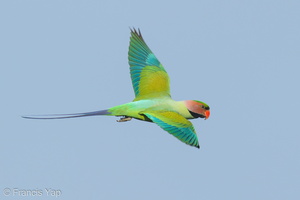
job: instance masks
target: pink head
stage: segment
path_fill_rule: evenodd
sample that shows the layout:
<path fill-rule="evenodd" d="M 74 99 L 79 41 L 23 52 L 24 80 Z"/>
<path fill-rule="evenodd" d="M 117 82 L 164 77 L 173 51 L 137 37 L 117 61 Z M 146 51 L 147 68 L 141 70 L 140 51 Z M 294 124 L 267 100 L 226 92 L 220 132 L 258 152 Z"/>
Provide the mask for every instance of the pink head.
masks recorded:
<path fill-rule="evenodd" d="M 187 100 L 183 102 L 185 103 L 185 104 L 190 113 L 194 118 L 199 118 L 197 117 L 208 119 L 210 115 L 210 109 L 208 105 L 203 102 L 195 100 Z"/>

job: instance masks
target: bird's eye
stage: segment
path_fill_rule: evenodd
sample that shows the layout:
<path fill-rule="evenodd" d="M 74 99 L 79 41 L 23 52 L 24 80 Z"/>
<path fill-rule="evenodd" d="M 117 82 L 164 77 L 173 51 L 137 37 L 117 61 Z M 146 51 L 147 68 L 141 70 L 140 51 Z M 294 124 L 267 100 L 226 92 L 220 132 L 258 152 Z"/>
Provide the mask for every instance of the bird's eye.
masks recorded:
<path fill-rule="evenodd" d="M 203 105 L 200 106 L 202 107 L 200 108 L 205 109 L 205 106 Z"/>

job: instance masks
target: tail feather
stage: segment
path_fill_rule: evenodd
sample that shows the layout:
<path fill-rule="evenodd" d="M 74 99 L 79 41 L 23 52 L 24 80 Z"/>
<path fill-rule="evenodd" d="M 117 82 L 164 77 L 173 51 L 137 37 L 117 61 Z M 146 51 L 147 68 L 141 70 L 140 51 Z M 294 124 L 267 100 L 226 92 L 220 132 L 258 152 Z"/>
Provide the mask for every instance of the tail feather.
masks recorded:
<path fill-rule="evenodd" d="M 60 119 L 71 118 L 82 117 L 91 116 L 106 115 L 110 115 L 111 113 L 106 110 L 99 110 L 101 111 L 88 112 L 82 113 L 64 114 L 59 114 L 41 115 L 34 115 L 22 116 L 23 118 L 30 119 Z"/>

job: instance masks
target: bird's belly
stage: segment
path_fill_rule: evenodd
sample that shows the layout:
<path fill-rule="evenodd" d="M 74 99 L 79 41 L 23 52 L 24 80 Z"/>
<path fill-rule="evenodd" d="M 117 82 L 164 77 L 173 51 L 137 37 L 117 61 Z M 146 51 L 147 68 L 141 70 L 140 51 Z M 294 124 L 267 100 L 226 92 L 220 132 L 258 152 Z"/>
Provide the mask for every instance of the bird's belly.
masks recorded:
<path fill-rule="evenodd" d="M 111 108 L 110 107 L 109 112 L 113 113 L 110 115 L 121 116 L 125 116 L 135 118 L 141 120 L 149 121 L 145 116 L 141 114 L 144 111 L 148 109 L 150 109 L 158 105 L 158 103 L 157 101 L 147 100 L 139 100 L 141 101 L 137 101 L 128 103 Z"/>
<path fill-rule="evenodd" d="M 125 116 L 135 118 L 137 119 L 146 121 L 150 121 L 146 116 L 142 114 L 143 112 L 148 111 L 153 111 L 162 110 L 166 109 L 166 105 L 168 105 L 168 102 L 161 100 L 138 100 L 140 101 L 136 101 L 117 106 L 114 107 L 108 110 L 113 114 L 111 115 L 120 116 Z"/>
<path fill-rule="evenodd" d="M 188 118 L 190 114 L 189 115 L 188 111 L 185 106 L 181 102 L 177 102 L 169 98 L 165 98 L 167 99 L 159 99 L 141 100 L 128 103 L 111 108 L 109 111 L 112 112 L 112 115 L 119 116 L 125 116 L 130 117 L 141 120 L 147 121 L 151 121 L 146 116 L 141 113 L 144 113 L 154 111 L 171 111 L 176 112 L 180 114 L 186 118 Z"/>

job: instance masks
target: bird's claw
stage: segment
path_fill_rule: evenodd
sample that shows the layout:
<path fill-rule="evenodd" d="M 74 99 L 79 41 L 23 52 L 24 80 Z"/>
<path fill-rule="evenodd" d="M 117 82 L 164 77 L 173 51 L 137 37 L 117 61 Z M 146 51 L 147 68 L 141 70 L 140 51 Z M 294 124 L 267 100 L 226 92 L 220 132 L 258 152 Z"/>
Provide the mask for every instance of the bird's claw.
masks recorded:
<path fill-rule="evenodd" d="M 131 120 L 133 118 L 131 117 L 125 117 L 127 116 L 123 117 L 116 121 L 119 122 L 126 122 Z"/>

